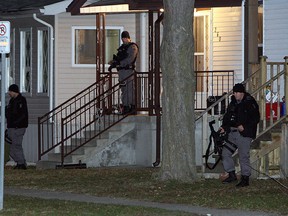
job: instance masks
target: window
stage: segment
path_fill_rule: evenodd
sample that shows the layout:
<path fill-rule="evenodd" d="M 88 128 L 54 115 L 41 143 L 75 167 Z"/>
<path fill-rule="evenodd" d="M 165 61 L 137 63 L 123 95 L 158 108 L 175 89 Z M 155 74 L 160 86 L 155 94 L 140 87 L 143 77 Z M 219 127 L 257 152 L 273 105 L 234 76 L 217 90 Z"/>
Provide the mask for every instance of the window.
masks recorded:
<path fill-rule="evenodd" d="M 72 27 L 72 62 L 73 66 L 91 66 L 95 67 L 96 63 L 96 26 L 90 27 L 86 27 Z M 121 40 L 120 35 L 123 29 L 122 27 L 106 27 L 105 32 L 105 38 L 106 42 L 105 49 L 105 63 L 107 63 L 113 58 L 113 54 L 117 52 L 117 48 L 120 46 Z"/>
<path fill-rule="evenodd" d="M 48 29 L 43 29 L 39 30 L 38 31 L 38 56 L 37 61 L 38 59 L 38 68 L 37 75 L 38 73 L 37 80 L 37 92 L 40 93 L 47 93 L 48 91 L 48 87 L 49 67 L 49 34 Z"/>
<path fill-rule="evenodd" d="M 30 93 L 31 91 L 31 75 L 32 71 L 31 62 L 32 53 L 31 40 L 32 40 L 31 36 L 32 32 L 31 29 L 26 29 L 24 30 L 20 30 L 20 91 L 24 93 Z"/>
<path fill-rule="evenodd" d="M 8 74 L 6 78 L 7 78 L 6 84 L 7 82 L 6 90 L 10 85 L 15 83 L 15 45 L 14 47 L 15 41 L 15 29 L 12 29 L 10 33 L 10 53 L 8 54 L 7 63 L 7 68 Z"/>

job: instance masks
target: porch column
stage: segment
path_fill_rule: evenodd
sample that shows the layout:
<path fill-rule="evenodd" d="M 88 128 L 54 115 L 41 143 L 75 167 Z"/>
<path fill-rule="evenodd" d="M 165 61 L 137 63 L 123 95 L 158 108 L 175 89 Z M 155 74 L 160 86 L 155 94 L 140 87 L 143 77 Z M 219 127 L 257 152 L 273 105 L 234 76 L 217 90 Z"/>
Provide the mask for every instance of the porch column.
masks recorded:
<path fill-rule="evenodd" d="M 266 82 L 267 78 L 267 58 L 266 56 L 262 56 L 260 61 L 260 65 L 261 69 L 259 77 L 260 81 L 260 86 L 261 86 Z M 265 95 L 266 97 L 265 87 L 262 91 L 261 89 L 259 105 L 260 108 L 261 120 L 264 120 L 266 117 L 266 99 Z"/>

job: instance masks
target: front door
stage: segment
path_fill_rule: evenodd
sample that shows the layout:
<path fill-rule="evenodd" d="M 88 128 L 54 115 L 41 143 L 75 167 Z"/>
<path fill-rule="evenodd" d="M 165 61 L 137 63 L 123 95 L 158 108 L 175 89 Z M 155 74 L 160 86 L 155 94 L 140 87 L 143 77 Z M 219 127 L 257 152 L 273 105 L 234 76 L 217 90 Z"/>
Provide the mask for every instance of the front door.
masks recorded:
<path fill-rule="evenodd" d="M 195 105 L 195 109 L 201 109 L 206 108 L 206 100 L 208 96 L 207 92 L 209 80 L 208 72 L 209 70 L 209 61 L 210 45 L 209 47 L 210 41 L 210 11 L 203 11 L 199 12 L 195 12 L 194 21 L 194 47 L 195 51 L 194 58 L 194 68 L 196 79 L 196 93 L 195 98 L 196 102 Z"/>

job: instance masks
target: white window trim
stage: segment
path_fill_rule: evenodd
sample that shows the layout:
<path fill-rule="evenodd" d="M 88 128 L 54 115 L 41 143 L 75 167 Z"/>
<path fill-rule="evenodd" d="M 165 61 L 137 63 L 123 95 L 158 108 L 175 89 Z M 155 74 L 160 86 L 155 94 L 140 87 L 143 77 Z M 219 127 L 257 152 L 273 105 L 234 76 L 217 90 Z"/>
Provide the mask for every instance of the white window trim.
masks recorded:
<path fill-rule="evenodd" d="M 20 29 L 20 87 L 20 92 L 26 93 L 27 94 L 31 94 L 32 92 L 32 59 L 32 48 L 33 50 L 32 43 L 32 28 L 26 28 L 24 29 Z M 23 67 L 23 61 L 25 65 L 26 58 L 23 59 L 23 53 L 25 53 L 25 49 L 23 52 L 23 41 L 22 34 L 23 32 L 27 32 L 29 31 L 31 35 L 30 40 L 31 40 L 30 43 L 31 47 L 30 54 L 31 55 L 30 62 L 31 69 L 30 80 L 30 88 L 31 86 L 30 92 L 24 92 L 23 87 Z"/>
<path fill-rule="evenodd" d="M 96 30 L 96 26 L 72 26 L 71 32 L 72 42 L 72 46 L 71 44 L 72 50 L 71 54 L 72 52 L 71 59 L 72 67 L 83 68 L 96 68 L 96 64 L 75 64 L 74 60 L 75 52 L 75 30 L 80 29 L 92 29 Z M 124 29 L 124 27 L 122 26 L 105 26 L 105 29 L 113 29 L 120 30 L 120 33 L 122 33 Z M 119 44 L 121 44 L 121 37 L 119 37 Z M 107 64 L 104 65 L 107 66 Z M 116 53 L 116 50 L 115 51 Z"/>
<path fill-rule="evenodd" d="M 42 44 L 43 40 L 43 37 L 40 37 L 40 32 L 47 31 L 48 31 L 48 35 L 49 33 L 49 29 L 47 28 L 40 28 L 38 29 L 37 30 L 37 93 L 39 93 L 48 94 L 49 90 L 49 88 L 47 92 L 47 93 L 40 89 L 40 85 L 43 85 L 43 73 L 42 69 L 43 65 L 43 60 L 42 56 L 43 50 Z M 48 52 L 49 54 L 50 44 L 49 35 L 48 36 Z M 50 56 L 48 56 L 48 63 L 49 62 L 49 60 Z M 40 72 L 40 71 L 42 71 L 41 75 Z M 48 64 L 48 68 L 49 67 L 49 63 Z M 50 71 L 49 68 L 48 69 L 48 71 Z M 50 76 L 50 74 L 47 75 Z"/>

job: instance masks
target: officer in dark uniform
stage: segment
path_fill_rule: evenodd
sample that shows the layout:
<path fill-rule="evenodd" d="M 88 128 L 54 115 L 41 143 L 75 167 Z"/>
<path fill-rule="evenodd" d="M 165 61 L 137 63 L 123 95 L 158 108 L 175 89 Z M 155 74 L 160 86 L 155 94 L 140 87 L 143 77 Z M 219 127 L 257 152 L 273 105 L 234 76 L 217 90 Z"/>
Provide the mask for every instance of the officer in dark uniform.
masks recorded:
<path fill-rule="evenodd" d="M 10 151 L 10 155 L 17 164 L 15 169 L 26 169 L 26 162 L 23 151 L 22 144 L 23 139 L 26 129 L 28 126 L 28 111 L 26 99 L 22 95 L 19 91 L 19 87 L 15 84 L 12 84 L 9 88 L 8 94 L 11 98 L 8 105 L 6 107 L 5 113 L 7 120 L 7 135 L 11 140 Z"/>
<path fill-rule="evenodd" d="M 230 175 L 221 182 L 223 183 L 230 183 L 236 181 L 237 179 L 235 172 L 235 168 L 234 161 L 232 157 L 233 153 L 233 149 L 238 148 L 239 159 L 241 171 L 241 181 L 235 187 L 242 187 L 249 186 L 249 176 L 251 175 L 250 156 L 250 145 L 253 139 L 256 137 L 257 125 L 259 123 L 260 117 L 259 108 L 257 103 L 251 95 L 245 91 L 244 85 L 238 82 L 233 88 L 233 94 L 231 98 L 231 101 L 224 116 L 222 125 L 220 128 L 220 132 L 224 133 L 225 132 L 229 133 L 228 136 L 228 141 L 226 145 L 231 148 L 222 148 L 222 161 L 224 169 Z M 231 141 L 232 145 L 228 143 Z"/>
<path fill-rule="evenodd" d="M 121 96 L 122 104 L 123 106 L 121 114 L 126 114 L 130 113 L 131 114 L 135 113 L 135 90 L 134 79 L 133 75 L 135 71 L 135 64 L 138 52 L 138 47 L 136 43 L 131 42 L 130 36 L 127 31 L 122 31 L 121 38 L 123 43 L 117 50 L 117 55 L 113 55 L 113 60 L 109 62 L 110 66 L 108 69 L 110 71 L 114 68 L 116 68 L 119 74 L 119 83 L 120 81 L 122 95 Z M 125 79 L 130 76 L 131 78 Z"/>

